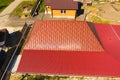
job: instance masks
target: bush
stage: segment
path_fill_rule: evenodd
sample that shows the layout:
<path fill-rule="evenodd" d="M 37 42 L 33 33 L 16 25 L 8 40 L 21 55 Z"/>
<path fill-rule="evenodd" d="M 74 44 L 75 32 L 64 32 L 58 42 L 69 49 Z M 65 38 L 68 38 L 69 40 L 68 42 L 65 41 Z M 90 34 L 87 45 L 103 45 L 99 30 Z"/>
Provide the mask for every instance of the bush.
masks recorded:
<path fill-rule="evenodd" d="M 42 12 L 46 11 L 45 10 L 45 4 L 44 0 L 42 0 L 41 5 L 40 3 L 40 8 L 39 13 Z"/>

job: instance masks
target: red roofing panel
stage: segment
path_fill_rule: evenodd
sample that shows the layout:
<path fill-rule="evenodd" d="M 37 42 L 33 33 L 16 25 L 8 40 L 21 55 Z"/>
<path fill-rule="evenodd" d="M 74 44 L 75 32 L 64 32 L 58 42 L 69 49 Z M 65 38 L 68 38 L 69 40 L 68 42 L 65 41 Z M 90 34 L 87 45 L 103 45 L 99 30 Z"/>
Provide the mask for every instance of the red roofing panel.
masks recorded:
<path fill-rule="evenodd" d="M 92 32 L 90 28 L 89 27 L 86 22 L 78 21 L 39 21 L 35 22 L 34 26 L 31 32 L 30 37 L 29 37 L 24 49 L 41 50 L 69 50 L 86 51 L 103 51 L 103 49 L 93 33 Z"/>
<path fill-rule="evenodd" d="M 17 71 L 18 72 L 31 73 L 46 74 L 63 75 L 79 75 L 100 76 L 120 76 L 120 63 L 111 56 L 105 52 L 89 52 L 71 51 L 57 51 L 35 50 L 25 50 L 23 51 L 22 60 L 21 59 L 19 67 Z"/>
<path fill-rule="evenodd" d="M 103 52 L 93 52 L 79 51 L 61 50 L 29 50 L 32 48 L 30 48 L 26 50 L 27 46 L 26 47 L 23 52 L 22 58 L 19 65 L 17 72 L 37 73 L 45 74 L 49 74 L 72 75 L 80 75 L 99 76 L 120 76 L 120 48 L 119 50 L 120 44 L 119 36 L 120 34 L 120 26 L 116 25 L 113 25 L 97 24 L 98 23 L 94 24 L 96 29 L 98 33 L 98 35 L 105 49 L 105 51 Z M 84 30 L 86 23 L 84 22 L 76 22 L 78 26 L 78 23 L 80 28 L 80 29 Z M 30 33 L 32 34 L 38 33 L 34 31 L 35 25 L 33 29 L 34 30 Z M 73 21 L 71 25 L 75 25 Z M 45 30 L 41 27 L 39 30 L 43 29 L 43 31 Z M 79 32 L 79 28 L 77 26 L 77 28 Z M 63 24 L 60 25 L 64 26 Z M 74 28 L 73 26 L 71 29 Z M 45 23 L 41 24 L 42 25 Z M 53 24 L 52 22 L 51 24 Z M 66 25 L 68 25 L 67 23 Z M 53 28 L 55 28 L 54 26 Z M 65 27 L 64 29 L 66 29 Z M 48 32 L 50 31 L 46 31 Z M 46 33 L 48 34 L 50 33 Z M 71 39 L 70 37 L 69 39 Z M 46 21 L 45 22 L 46 24 Z M 68 22 L 69 24 L 69 21 Z M 81 26 L 83 27 L 80 27 Z M 68 31 L 69 33 L 69 30 Z M 87 34 L 88 36 L 88 33 Z M 86 39 L 86 36 L 85 37 Z"/>
<path fill-rule="evenodd" d="M 97 32 L 98 32 L 99 36 L 101 39 L 101 41 L 106 51 L 112 56 L 116 59 L 118 59 L 120 62 L 120 25 L 113 25 L 105 24 L 107 25 L 103 24 L 95 24 Z"/>
<path fill-rule="evenodd" d="M 115 29 L 113 29 L 114 33 L 118 38 L 120 41 L 120 36 L 119 38 L 120 34 L 120 25 L 113 25 L 111 26 Z"/>

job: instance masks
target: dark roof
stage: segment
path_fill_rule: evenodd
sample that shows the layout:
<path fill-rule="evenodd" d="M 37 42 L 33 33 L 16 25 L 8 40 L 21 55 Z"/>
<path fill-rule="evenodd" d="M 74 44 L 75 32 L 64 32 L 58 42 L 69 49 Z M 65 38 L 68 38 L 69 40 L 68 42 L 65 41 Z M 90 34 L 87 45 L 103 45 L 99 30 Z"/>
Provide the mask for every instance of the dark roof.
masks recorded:
<path fill-rule="evenodd" d="M 46 5 L 49 6 L 51 5 L 51 0 L 44 0 Z"/>
<path fill-rule="evenodd" d="M 52 9 L 76 9 L 74 10 L 78 9 L 78 2 L 74 2 L 73 0 L 45 0 L 45 4 L 52 7 Z"/>

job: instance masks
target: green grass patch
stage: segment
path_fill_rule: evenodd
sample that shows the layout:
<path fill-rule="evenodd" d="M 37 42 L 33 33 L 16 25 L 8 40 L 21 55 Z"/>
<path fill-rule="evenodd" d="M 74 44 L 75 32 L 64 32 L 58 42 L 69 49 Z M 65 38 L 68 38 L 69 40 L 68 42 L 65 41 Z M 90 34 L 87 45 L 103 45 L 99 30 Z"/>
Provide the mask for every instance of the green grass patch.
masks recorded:
<path fill-rule="evenodd" d="M 42 0 L 41 5 L 40 3 L 40 8 L 39 13 L 42 12 L 46 11 L 45 10 L 45 4 L 44 0 Z"/>
<path fill-rule="evenodd" d="M 12 16 L 16 16 L 16 15 L 20 17 L 24 15 L 30 16 L 30 12 L 34 6 L 36 2 L 36 0 L 31 0 L 29 1 L 24 1 L 18 5 L 16 9 L 9 15 Z M 25 11 L 27 8 L 27 12 Z"/>
<path fill-rule="evenodd" d="M 101 23 L 105 24 L 109 24 L 109 21 L 103 20 L 100 18 L 96 16 L 91 16 L 92 23 L 93 22 Z"/>
<path fill-rule="evenodd" d="M 16 16 L 16 15 L 20 17 L 24 15 L 28 17 L 30 16 L 30 11 L 32 10 L 36 3 L 36 0 L 32 0 L 28 1 L 24 1 L 18 5 L 16 9 L 9 15 L 12 16 Z M 41 5 L 40 3 L 40 8 L 39 13 L 46 11 L 45 10 L 45 5 L 44 0 L 42 0 Z M 26 8 L 28 12 L 25 12 L 25 10 Z"/>
<path fill-rule="evenodd" d="M 0 0 L 0 12 L 2 12 L 10 3 L 14 1 L 15 0 Z"/>

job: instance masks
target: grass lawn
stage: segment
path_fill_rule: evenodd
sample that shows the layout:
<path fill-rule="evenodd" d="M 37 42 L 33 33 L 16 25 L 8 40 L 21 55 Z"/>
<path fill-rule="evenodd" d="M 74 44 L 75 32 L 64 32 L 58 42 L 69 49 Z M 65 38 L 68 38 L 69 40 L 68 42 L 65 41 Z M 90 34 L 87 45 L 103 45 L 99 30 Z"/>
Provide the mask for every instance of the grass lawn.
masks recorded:
<path fill-rule="evenodd" d="M 45 10 L 45 4 L 44 0 L 42 0 L 40 7 L 39 13 L 42 12 L 46 11 Z"/>
<path fill-rule="evenodd" d="M 31 11 L 36 2 L 36 0 L 32 0 L 28 1 L 24 1 L 18 5 L 16 9 L 9 15 L 12 16 L 16 15 L 21 17 L 23 15 L 30 15 L 30 11 Z M 28 12 L 24 13 L 24 11 L 26 8 Z"/>
<path fill-rule="evenodd" d="M 0 12 L 2 12 L 10 3 L 14 1 L 15 0 L 0 0 Z"/>
<path fill-rule="evenodd" d="M 12 16 L 16 16 L 16 15 L 20 17 L 24 15 L 27 15 L 28 18 L 30 16 L 30 12 L 35 5 L 37 0 L 31 0 L 29 1 L 24 1 L 18 5 L 16 9 L 9 15 Z M 39 13 L 42 12 L 46 11 L 45 10 L 44 0 L 42 0 L 40 7 Z M 27 11 L 26 13 L 25 9 L 26 7 Z"/>
<path fill-rule="evenodd" d="M 100 18 L 96 16 L 91 16 L 91 21 L 94 22 L 106 24 L 109 24 L 109 21 L 103 20 Z"/>

